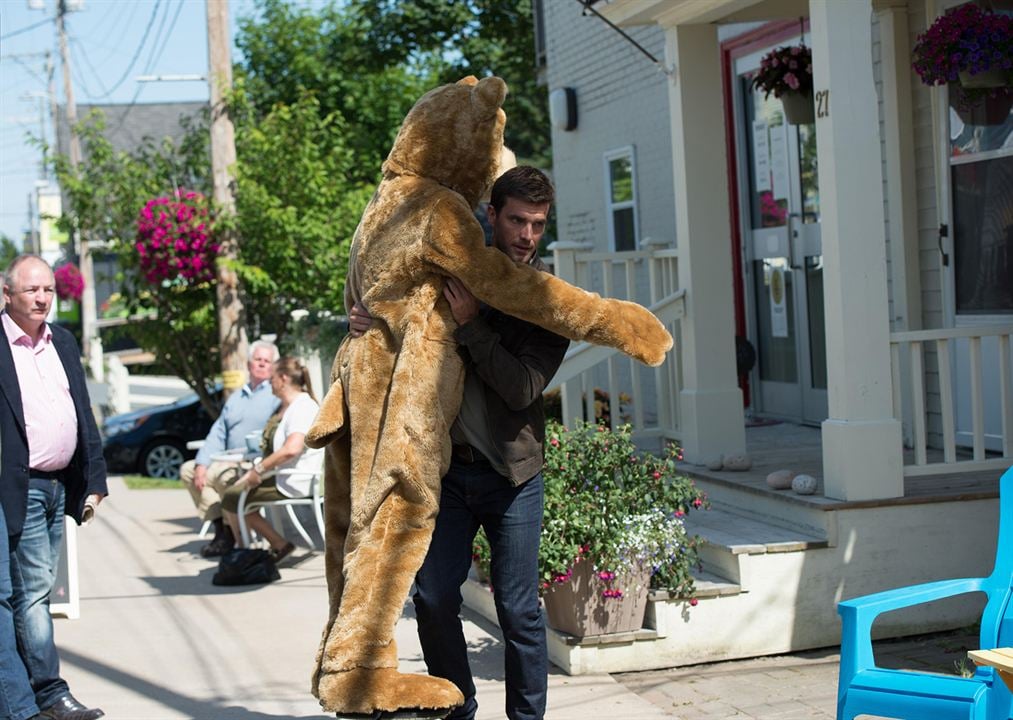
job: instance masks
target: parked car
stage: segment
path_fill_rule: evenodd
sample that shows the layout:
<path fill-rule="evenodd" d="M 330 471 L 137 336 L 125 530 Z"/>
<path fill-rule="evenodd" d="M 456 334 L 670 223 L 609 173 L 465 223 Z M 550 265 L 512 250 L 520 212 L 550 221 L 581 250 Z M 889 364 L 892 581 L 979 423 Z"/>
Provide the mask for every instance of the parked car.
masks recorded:
<path fill-rule="evenodd" d="M 201 404 L 196 394 L 189 394 L 172 403 L 143 409 L 110 417 L 103 423 L 102 430 L 104 456 L 110 472 L 135 472 L 155 478 L 178 479 L 181 463 L 195 455 L 195 451 L 187 449 L 187 442 L 205 439 L 214 419 Z M 221 400 L 221 388 L 216 388 L 214 395 L 216 399 Z"/>

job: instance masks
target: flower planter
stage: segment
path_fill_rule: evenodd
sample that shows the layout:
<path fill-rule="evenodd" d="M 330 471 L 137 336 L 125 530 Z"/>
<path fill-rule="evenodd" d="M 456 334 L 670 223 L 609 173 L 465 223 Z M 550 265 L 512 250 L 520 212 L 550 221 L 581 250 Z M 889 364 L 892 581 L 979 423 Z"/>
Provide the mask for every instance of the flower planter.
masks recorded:
<path fill-rule="evenodd" d="M 555 584 L 544 592 L 543 599 L 549 625 L 555 629 L 579 638 L 614 633 L 631 632 L 642 628 L 647 605 L 650 577 L 650 571 L 644 571 L 624 584 L 626 590 L 622 597 L 616 598 L 603 597 L 602 592 L 608 587 L 594 574 L 592 563 L 582 558 L 575 563 L 571 577 L 566 581 Z"/>
<path fill-rule="evenodd" d="M 785 116 L 786 122 L 795 125 L 803 125 L 815 123 L 815 106 L 813 97 L 811 93 L 801 94 L 802 93 L 785 92 L 780 97 Z"/>
<path fill-rule="evenodd" d="M 998 88 L 1010 86 L 1013 82 L 1013 74 L 1009 71 L 997 68 L 993 68 L 973 75 L 966 71 L 960 71 L 959 76 L 960 84 L 965 88 Z"/>

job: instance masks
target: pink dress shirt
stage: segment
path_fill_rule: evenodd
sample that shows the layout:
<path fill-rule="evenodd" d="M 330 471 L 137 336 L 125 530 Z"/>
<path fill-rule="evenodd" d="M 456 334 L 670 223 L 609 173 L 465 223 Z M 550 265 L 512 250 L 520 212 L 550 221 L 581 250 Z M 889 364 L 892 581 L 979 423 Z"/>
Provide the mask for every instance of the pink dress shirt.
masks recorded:
<path fill-rule="evenodd" d="M 5 313 L 0 315 L 7 340 L 10 345 L 21 394 L 28 443 L 30 468 L 45 471 L 55 471 L 65 468 L 70 462 L 77 445 L 77 420 L 74 402 L 70 394 L 68 378 L 52 340 L 52 329 L 46 324 L 39 342 L 33 345 L 32 339 Z"/>

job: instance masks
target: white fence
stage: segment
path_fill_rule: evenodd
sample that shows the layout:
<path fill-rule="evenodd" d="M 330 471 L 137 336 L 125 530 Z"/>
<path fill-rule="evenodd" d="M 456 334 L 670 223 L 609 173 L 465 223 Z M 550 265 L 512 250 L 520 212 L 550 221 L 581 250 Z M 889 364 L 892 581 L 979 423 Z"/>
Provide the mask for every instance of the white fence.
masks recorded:
<path fill-rule="evenodd" d="M 558 242 L 552 245 L 554 271 L 557 276 L 573 284 L 603 296 L 638 302 L 656 314 L 677 341 L 664 364 L 657 368 L 649 368 L 627 358 L 614 349 L 579 343 L 572 345 L 547 389 L 561 391 L 563 423 L 571 427 L 576 420 L 593 420 L 596 415 L 596 401 L 607 404 L 611 427 L 627 422 L 631 424 L 635 436 L 677 439 L 679 435 L 679 410 L 678 403 L 681 380 L 679 364 L 679 321 L 684 313 L 684 291 L 678 289 L 678 250 L 647 241 L 648 249 L 628 252 L 591 252 L 590 245 Z"/>
<path fill-rule="evenodd" d="M 1011 341 L 1013 326 L 999 326 L 911 331 L 891 333 L 894 415 L 909 428 L 914 461 L 905 461 L 905 476 L 929 475 L 954 472 L 1004 469 L 1013 463 L 1013 371 L 1011 367 Z M 929 442 L 935 436 L 939 442 Z"/>

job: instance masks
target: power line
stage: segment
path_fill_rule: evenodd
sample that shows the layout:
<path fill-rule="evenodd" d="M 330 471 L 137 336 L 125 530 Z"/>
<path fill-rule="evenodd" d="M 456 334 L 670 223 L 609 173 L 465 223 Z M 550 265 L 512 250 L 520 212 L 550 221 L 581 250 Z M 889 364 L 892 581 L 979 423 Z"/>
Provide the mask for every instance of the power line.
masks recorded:
<path fill-rule="evenodd" d="M 154 25 L 157 14 L 163 0 L 156 0 L 151 17 L 148 22 L 140 42 L 124 73 L 108 92 L 104 95 L 93 98 L 95 100 L 100 100 L 108 97 L 120 87 L 126 80 L 132 72 L 146 41 L 149 34 Z"/>
<path fill-rule="evenodd" d="M 146 74 L 151 72 L 164 51 L 170 39 L 174 29 L 183 9 L 185 0 L 179 0 L 175 14 L 167 30 L 162 35 L 162 43 L 157 52 L 152 58 L 149 58 L 149 62 L 145 69 Z"/>
<path fill-rule="evenodd" d="M 95 96 L 86 80 L 82 71 L 78 65 L 72 67 L 72 74 L 81 87 L 85 96 L 90 97 Z M 91 64 L 84 51 L 83 45 L 76 37 L 68 36 L 69 39 L 76 51 L 77 50 L 84 60 L 86 65 L 91 69 Z M 97 76 L 93 68 L 91 72 Z M 101 79 L 99 83 L 101 87 Z"/>
<path fill-rule="evenodd" d="M 85 64 L 91 72 L 102 91 L 106 93 L 103 97 L 107 96 L 108 92 L 99 74 L 90 60 L 83 43 L 73 36 L 71 39 L 83 59 Z M 85 85 L 83 77 L 79 77 L 85 89 L 86 94 L 90 97 L 95 97 Z"/>
<path fill-rule="evenodd" d="M 49 23 L 50 19 L 48 18 L 10 33 L 6 35 L 0 36 L 0 41 L 8 39 L 29 31 L 36 28 Z"/>
<path fill-rule="evenodd" d="M 144 67 L 144 72 L 146 72 L 150 66 L 159 42 L 159 38 L 157 35 L 154 39 L 150 49 L 148 57 Z M 161 30 L 165 26 L 169 10 L 171 0 L 167 0 L 163 7 L 162 15 L 158 22 L 158 26 L 161 34 Z"/>

